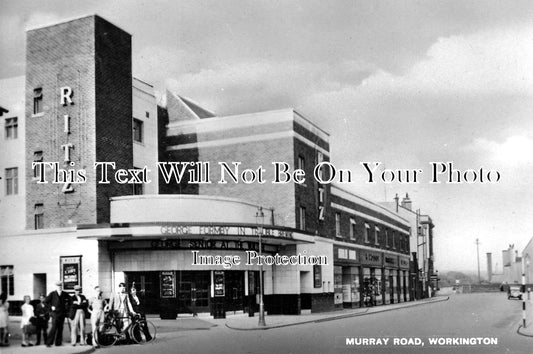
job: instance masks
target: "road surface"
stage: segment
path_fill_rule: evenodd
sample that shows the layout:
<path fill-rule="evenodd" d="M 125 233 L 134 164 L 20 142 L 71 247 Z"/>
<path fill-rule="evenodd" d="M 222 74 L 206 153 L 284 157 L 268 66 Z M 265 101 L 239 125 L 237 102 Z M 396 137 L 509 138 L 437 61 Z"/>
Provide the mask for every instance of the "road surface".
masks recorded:
<path fill-rule="evenodd" d="M 222 325 L 203 330 L 186 330 L 170 333 L 161 333 L 155 343 L 142 346 L 127 345 L 101 349 L 107 353 L 298 353 L 481 353 L 533 353 L 533 338 L 521 336 L 516 333 L 521 320 L 522 302 L 517 300 L 507 300 L 505 293 L 455 294 L 446 301 L 368 315 L 259 331 L 236 331 Z"/>

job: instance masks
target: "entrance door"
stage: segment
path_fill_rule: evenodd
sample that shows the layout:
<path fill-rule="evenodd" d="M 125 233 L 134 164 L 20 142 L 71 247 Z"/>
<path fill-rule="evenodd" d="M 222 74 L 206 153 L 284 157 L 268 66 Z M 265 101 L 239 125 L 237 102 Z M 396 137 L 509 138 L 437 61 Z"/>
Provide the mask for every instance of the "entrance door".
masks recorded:
<path fill-rule="evenodd" d="M 209 312 L 210 280 L 210 272 L 206 271 L 193 272 L 189 271 L 178 272 L 178 313 L 191 313 L 195 314 L 201 312 Z"/>
<path fill-rule="evenodd" d="M 193 305 L 192 300 L 193 297 L 192 290 L 193 289 L 191 281 L 179 281 L 178 300 L 178 313 L 194 313 Z"/>
<path fill-rule="evenodd" d="M 226 271 L 225 274 L 225 286 L 226 290 L 225 301 L 225 307 L 226 311 L 242 311 L 244 308 L 244 304 L 243 300 L 244 296 L 244 272 L 240 271 Z"/>
<path fill-rule="evenodd" d="M 38 299 L 40 294 L 44 294 L 45 297 L 47 295 L 46 290 L 46 285 L 47 287 L 46 280 L 46 273 L 34 273 L 33 278 L 33 297 L 34 299 Z"/>

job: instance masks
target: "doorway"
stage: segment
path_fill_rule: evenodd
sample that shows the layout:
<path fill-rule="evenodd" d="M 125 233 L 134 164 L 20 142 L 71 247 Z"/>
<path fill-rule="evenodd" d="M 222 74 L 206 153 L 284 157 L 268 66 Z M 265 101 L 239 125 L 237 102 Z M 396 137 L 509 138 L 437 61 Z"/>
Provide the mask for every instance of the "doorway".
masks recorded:
<path fill-rule="evenodd" d="M 225 285 L 226 289 L 225 300 L 225 310 L 234 312 L 238 311 L 242 311 L 244 308 L 244 276 L 245 272 L 241 271 L 226 271 L 225 274 Z"/>
<path fill-rule="evenodd" d="M 47 288 L 46 279 L 46 273 L 34 273 L 33 276 L 33 299 L 38 299 L 40 294 L 47 295 L 46 288 Z"/>

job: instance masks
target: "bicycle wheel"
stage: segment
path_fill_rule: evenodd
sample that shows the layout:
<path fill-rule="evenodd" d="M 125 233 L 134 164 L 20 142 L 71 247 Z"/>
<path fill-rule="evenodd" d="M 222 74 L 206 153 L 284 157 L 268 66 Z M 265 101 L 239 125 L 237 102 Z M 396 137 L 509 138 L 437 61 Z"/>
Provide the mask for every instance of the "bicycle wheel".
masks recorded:
<path fill-rule="evenodd" d="M 152 322 L 143 320 L 134 323 L 130 331 L 130 336 L 136 343 L 141 344 L 149 343 L 155 340 L 156 336 L 156 327 Z"/>
<path fill-rule="evenodd" d="M 115 326 L 110 324 L 105 324 L 100 328 L 98 328 L 93 331 L 93 339 L 98 345 L 102 347 L 106 347 L 114 345 L 117 341 L 120 336 L 120 334 Z"/>

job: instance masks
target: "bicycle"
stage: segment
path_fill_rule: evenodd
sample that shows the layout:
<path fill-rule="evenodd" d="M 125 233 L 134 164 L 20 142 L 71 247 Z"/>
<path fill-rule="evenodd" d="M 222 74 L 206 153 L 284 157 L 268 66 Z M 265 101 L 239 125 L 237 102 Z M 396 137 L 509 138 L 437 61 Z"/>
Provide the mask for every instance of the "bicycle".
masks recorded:
<path fill-rule="evenodd" d="M 155 340 L 156 336 L 156 328 L 153 323 L 138 315 L 132 317 L 131 322 L 124 328 L 122 328 L 121 321 L 130 317 L 122 317 L 109 313 L 105 318 L 105 322 L 93 330 L 93 338 L 98 345 L 102 347 L 106 347 L 114 345 L 119 341 L 126 341 L 131 340 L 138 344 L 142 344 L 149 343 Z"/>

